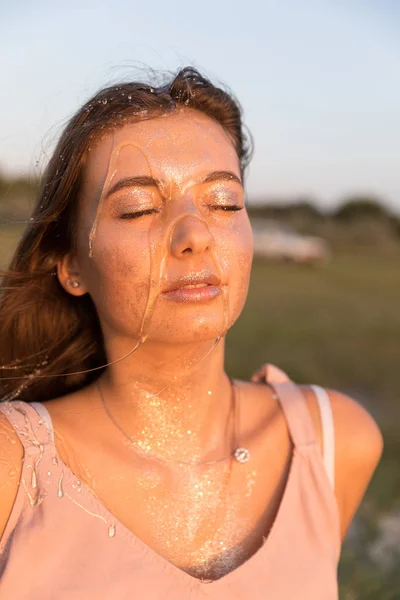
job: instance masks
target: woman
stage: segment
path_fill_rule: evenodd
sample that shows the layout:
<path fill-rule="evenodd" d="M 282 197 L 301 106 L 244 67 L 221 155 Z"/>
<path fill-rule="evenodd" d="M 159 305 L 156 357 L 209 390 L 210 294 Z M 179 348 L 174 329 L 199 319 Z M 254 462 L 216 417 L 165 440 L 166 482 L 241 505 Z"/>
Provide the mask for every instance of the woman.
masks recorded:
<path fill-rule="evenodd" d="M 383 450 L 380 432 L 369 414 L 349 397 L 315 388 L 296 388 L 278 368 L 262 368 L 252 382 L 232 381 L 224 372 L 224 335 L 240 314 L 246 298 L 252 258 L 252 234 L 244 205 L 243 176 L 250 154 L 236 101 L 189 67 L 165 85 L 155 88 L 131 82 L 101 91 L 77 112 L 65 129 L 47 169 L 37 207 L 3 282 L 0 310 L 2 385 L 0 452 L 2 557 L 1 597 L 12 599 L 97 598 L 224 598 L 337 599 L 336 570 L 340 544 Z"/>

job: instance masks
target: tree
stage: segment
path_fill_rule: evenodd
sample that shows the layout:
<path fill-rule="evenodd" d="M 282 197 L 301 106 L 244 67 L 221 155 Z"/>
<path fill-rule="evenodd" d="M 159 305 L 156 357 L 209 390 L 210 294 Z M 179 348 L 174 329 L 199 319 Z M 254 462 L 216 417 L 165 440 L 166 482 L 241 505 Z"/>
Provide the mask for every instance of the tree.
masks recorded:
<path fill-rule="evenodd" d="M 333 214 L 334 219 L 344 223 L 345 222 L 349 223 L 362 220 L 374 220 L 387 221 L 390 217 L 389 211 L 379 199 L 374 197 L 365 197 L 361 196 L 351 198 L 342 203 L 339 207 Z"/>

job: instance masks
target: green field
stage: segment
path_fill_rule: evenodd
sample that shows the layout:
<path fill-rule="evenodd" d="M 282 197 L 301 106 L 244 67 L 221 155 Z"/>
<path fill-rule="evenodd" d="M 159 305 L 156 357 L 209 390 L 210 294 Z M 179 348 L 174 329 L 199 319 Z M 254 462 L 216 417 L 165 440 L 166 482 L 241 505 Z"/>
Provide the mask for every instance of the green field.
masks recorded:
<path fill-rule="evenodd" d="M 400 349 L 400 248 L 362 250 L 355 248 L 345 253 L 337 253 L 326 269 L 274 264 L 255 261 L 247 305 L 242 315 L 229 334 L 227 341 L 227 369 L 234 376 L 248 378 L 255 369 L 265 362 L 272 362 L 287 371 L 293 380 L 304 383 L 317 383 L 349 393 L 366 405 L 382 427 L 385 438 L 384 457 L 366 496 L 351 535 L 345 544 L 340 568 L 341 598 L 345 600 L 393 600 L 400 597 L 400 570 L 390 563 L 377 565 L 369 556 L 369 547 L 377 535 L 377 524 L 382 516 L 400 506 L 400 442 L 397 425 L 400 415 Z M 16 227 L 0 230 L 0 254 L 3 267 L 7 261 L 20 230 Z"/>
<path fill-rule="evenodd" d="M 396 403 L 396 398 L 400 397 L 399 363 L 400 317 L 400 251 L 381 254 L 368 252 L 337 255 L 328 267 L 319 269 L 287 265 L 277 265 L 260 262 L 254 262 L 248 301 L 241 317 L 229 334 L 228 345 L 228 365 L 236 373 L 246 377 L 259 362 L 274 362 L 288 370 L 292 377 L 301 382 L 314 382 L 348 391 L 364 400 L 381 419 L 385 419 L 385 407 Z"/>
<path fill-rule="evenodd" d="M 0 269 L 7 267 L 10 260 L 15 247 L 24 229 L 23 225 L 15 224 L 2 224 L 0 221 Z"/>

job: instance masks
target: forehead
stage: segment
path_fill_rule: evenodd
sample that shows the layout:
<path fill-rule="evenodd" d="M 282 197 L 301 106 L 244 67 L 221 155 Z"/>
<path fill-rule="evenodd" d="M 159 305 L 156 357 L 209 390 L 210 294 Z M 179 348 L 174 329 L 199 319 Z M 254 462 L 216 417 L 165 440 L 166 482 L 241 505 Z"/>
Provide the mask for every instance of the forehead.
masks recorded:
<path fill-rule="evenodd" d="M 128 124 L 117 130 L 106 135 L 98 141 L 88 154 L 85 170 L 85 180 L 93 184 L 116 174 L 133 176 L 138 175 L 155 175 L 163 179 L 173 179 L 178 183 L 208 172 L 218 170 L 228 170 L 240 175 L 239 160 L 231 139 L 227 133 L 217 122 L 197 111 L 185 109 L 163 116 Z"/>

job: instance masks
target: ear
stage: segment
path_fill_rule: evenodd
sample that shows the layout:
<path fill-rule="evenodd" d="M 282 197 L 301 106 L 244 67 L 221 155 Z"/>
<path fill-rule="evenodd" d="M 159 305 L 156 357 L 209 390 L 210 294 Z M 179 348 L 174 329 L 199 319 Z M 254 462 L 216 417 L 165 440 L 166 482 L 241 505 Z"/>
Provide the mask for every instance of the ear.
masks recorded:
<path fill-rule="evenodd" d="M 59 282 L 66 292 L 77 297 L 86 294 L 88 290 L 83 280 L 76 257 L 70 254 L 68 254 L 58 261 L 57 266 L 57 274 Z"/>

